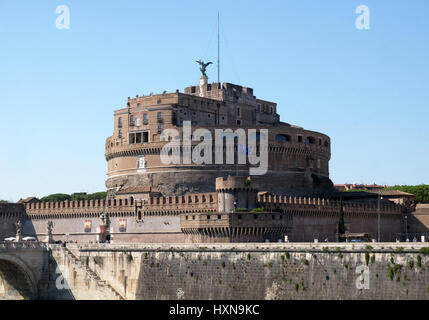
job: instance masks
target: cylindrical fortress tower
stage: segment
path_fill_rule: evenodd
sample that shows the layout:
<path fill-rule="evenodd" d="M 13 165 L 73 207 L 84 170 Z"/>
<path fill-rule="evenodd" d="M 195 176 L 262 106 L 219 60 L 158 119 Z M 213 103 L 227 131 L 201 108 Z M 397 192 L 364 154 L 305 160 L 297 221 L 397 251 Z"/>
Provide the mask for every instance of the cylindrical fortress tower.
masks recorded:
<path fill-rule="evenodd" d="M 219 85 L 215 83 L 186 88 L 184 94 L 178 92 L 128 98 L 127 107 L 114 112 L 114 134 L 106 140 L 106 158 L 108 165 L 108 171 L 106 183 L 109 198 L 133 197 L 137 199 L 152 194 L 161 194 L 165 196 L 181 195 L 193 192 L 212 192 L 216 190 L 215 182 L 217 177 L 239 176 L 246 177 L 250 175 L 253 183 L 257 183 L 260 191 L 267 191 L 282 195 L 322 196 L 330 193 L 333 187 L 329 177 L 330 140 L 327 135 L 280 122 L 275 103 L 258 99 L 253 94 L 253 89 L 225 83 L 219 90 Z M 160 157 L 164 146 L 176 142 L 175 150 L 180 154 L 180 162 L 164 163 Z M 212 141 L 209 147 L 200 153 L 192 151 L 202 142 Z M 253 175 L 250 168 L 263 168 L 265 164 L 267 169 L 263 174 Z M 175 130 L 175 136 L 165 138 L 165 129 Z M 185 154 L 191 149 L 192 159 L 191 163 L 186 163 Z M 222 130 L 221 141 L 222 145 L 217 144 L 217 130 Z M 233 144 L 229 145 L 226 139 L 231 135 L 235 136 Z M 255 142 L 255 150 L 248 147 L 252 138 Z M 208 160 L 203 162 L 194 161 L 194 156 Z M 223 156 L 220 163 L 215 160 L 222 152 Z M 246 137 L 244 141 L 239 138 L 241 132 Z M 185 140 L 188 135 L 192 141 L 188 144 Z M 187 123 L 191 124 L 190 135 L 188 131 Z M 238 160 L 245 158 L 244 164 Z M 264 164 L 264 153 L 267 157 Z M 234 155 L 228 160 L 230 153 Z"/>

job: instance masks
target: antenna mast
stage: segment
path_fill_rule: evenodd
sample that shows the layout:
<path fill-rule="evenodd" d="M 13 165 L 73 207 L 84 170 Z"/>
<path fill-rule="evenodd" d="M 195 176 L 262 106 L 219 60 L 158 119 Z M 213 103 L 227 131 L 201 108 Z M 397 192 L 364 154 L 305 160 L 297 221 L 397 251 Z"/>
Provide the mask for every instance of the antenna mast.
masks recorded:
<path fill-rule="evenodd" d="M 218 83 L 219 89 L 221 88 L 220 77 L 220 41 L 219 34 L 220 26 L 219 28 L 220 23 L 219 12 L 218 10 L 218 62 L 217 60 L 218 64 Z"/>

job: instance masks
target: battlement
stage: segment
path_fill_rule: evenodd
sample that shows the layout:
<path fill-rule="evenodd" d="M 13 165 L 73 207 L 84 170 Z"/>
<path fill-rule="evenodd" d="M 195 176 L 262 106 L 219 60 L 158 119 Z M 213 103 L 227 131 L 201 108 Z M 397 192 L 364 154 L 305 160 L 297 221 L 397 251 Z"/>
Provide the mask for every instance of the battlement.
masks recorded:
<path fill-rule="evenodd" d="M 229 176 L 227 177 L 220 177 L 216 178 L 216 189 L 218 192 L 239 191 L 245 191 L 243 190 L 257 192 L 258 187 L 255 181 L 252 181 L 250 177 L 240 176 Z"/>
<path fill-rule="evenodd" d="M 188 194 L 184 196 L 164 197 L 150 197 L 144 200 L 123 199 L 103 200 L 65 201 L 58 202 L 32 203 L 25 204 L 25 209 L 27 213 L 31 215 L 42 214 L 56 214 L 97 213 L 134 212 L 137 210 L 163 212 L 167 213 L 172 210 L 182 210 L 199 209 L 214 210 L 217 203 L 217 193 L 202 193 L 200 194 Z"/>
<path fill-rule="evenodd" d="M 264 207 L 272 209 L 275 208 L 279 208 L 292 207 L 305 209 L 306 208 L 312 208 L 317 207 L 323 210 L 338 210 L 339 206 L 339 201 L 321 198 L 279 196 L 267 194 L 268 195 L 260 195 L 258 198 L 259 203 Z M 376 212 L 379 206 L 375 203 L 344 201 L 343 204 L 344 211 L 351 212 Z M 380 212 L 389 212 L 402 213 L 403 209 L 401 205 L 382 202 L 380 205 Z"/>

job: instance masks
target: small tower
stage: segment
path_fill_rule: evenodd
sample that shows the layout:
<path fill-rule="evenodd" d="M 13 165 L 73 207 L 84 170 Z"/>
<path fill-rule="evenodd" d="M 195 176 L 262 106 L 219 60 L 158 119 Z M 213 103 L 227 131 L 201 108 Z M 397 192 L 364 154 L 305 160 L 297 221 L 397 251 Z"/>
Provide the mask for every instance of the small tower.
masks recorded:
<path fill-rule="evenodd" d="M 258 189 L 255 181 L 252 181 L 250 177 L 238 176 L 229 176 L 226 178 L 220 177 L 216 178 L 216 190 L 218 194 L 218 211 L 228 213 L 233 211 L 238 208 L 247 208 L 249 211 L 256 207 Z"/>

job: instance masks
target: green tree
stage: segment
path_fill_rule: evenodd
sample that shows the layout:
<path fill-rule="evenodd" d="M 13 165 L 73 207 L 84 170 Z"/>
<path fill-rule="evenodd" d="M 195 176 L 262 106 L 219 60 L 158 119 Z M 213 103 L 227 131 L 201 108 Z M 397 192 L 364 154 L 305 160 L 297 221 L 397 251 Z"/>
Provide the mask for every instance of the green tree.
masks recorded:
<path fill-rule="evenodd" d="M 384 189 L 387 190 L 397 190 L 413 194 L 415 195 L 415 201 L 418 203 L 429 203 L 429 185 L 425 185 L 424 184 L 420 185 L 414 185 L 416 186 L 408 185 L 398 185 L 386 188 Z"/>
<path fill-rule="evenodd" d="M 71 201 L 72 199 L 72 197 L 71 196 L 67 194 L 58 193 L 56 194 L 52 194 L 47 196 L 40 199 L 41 202 L 50 202 L 67 201 L 65 200 Z"/>

